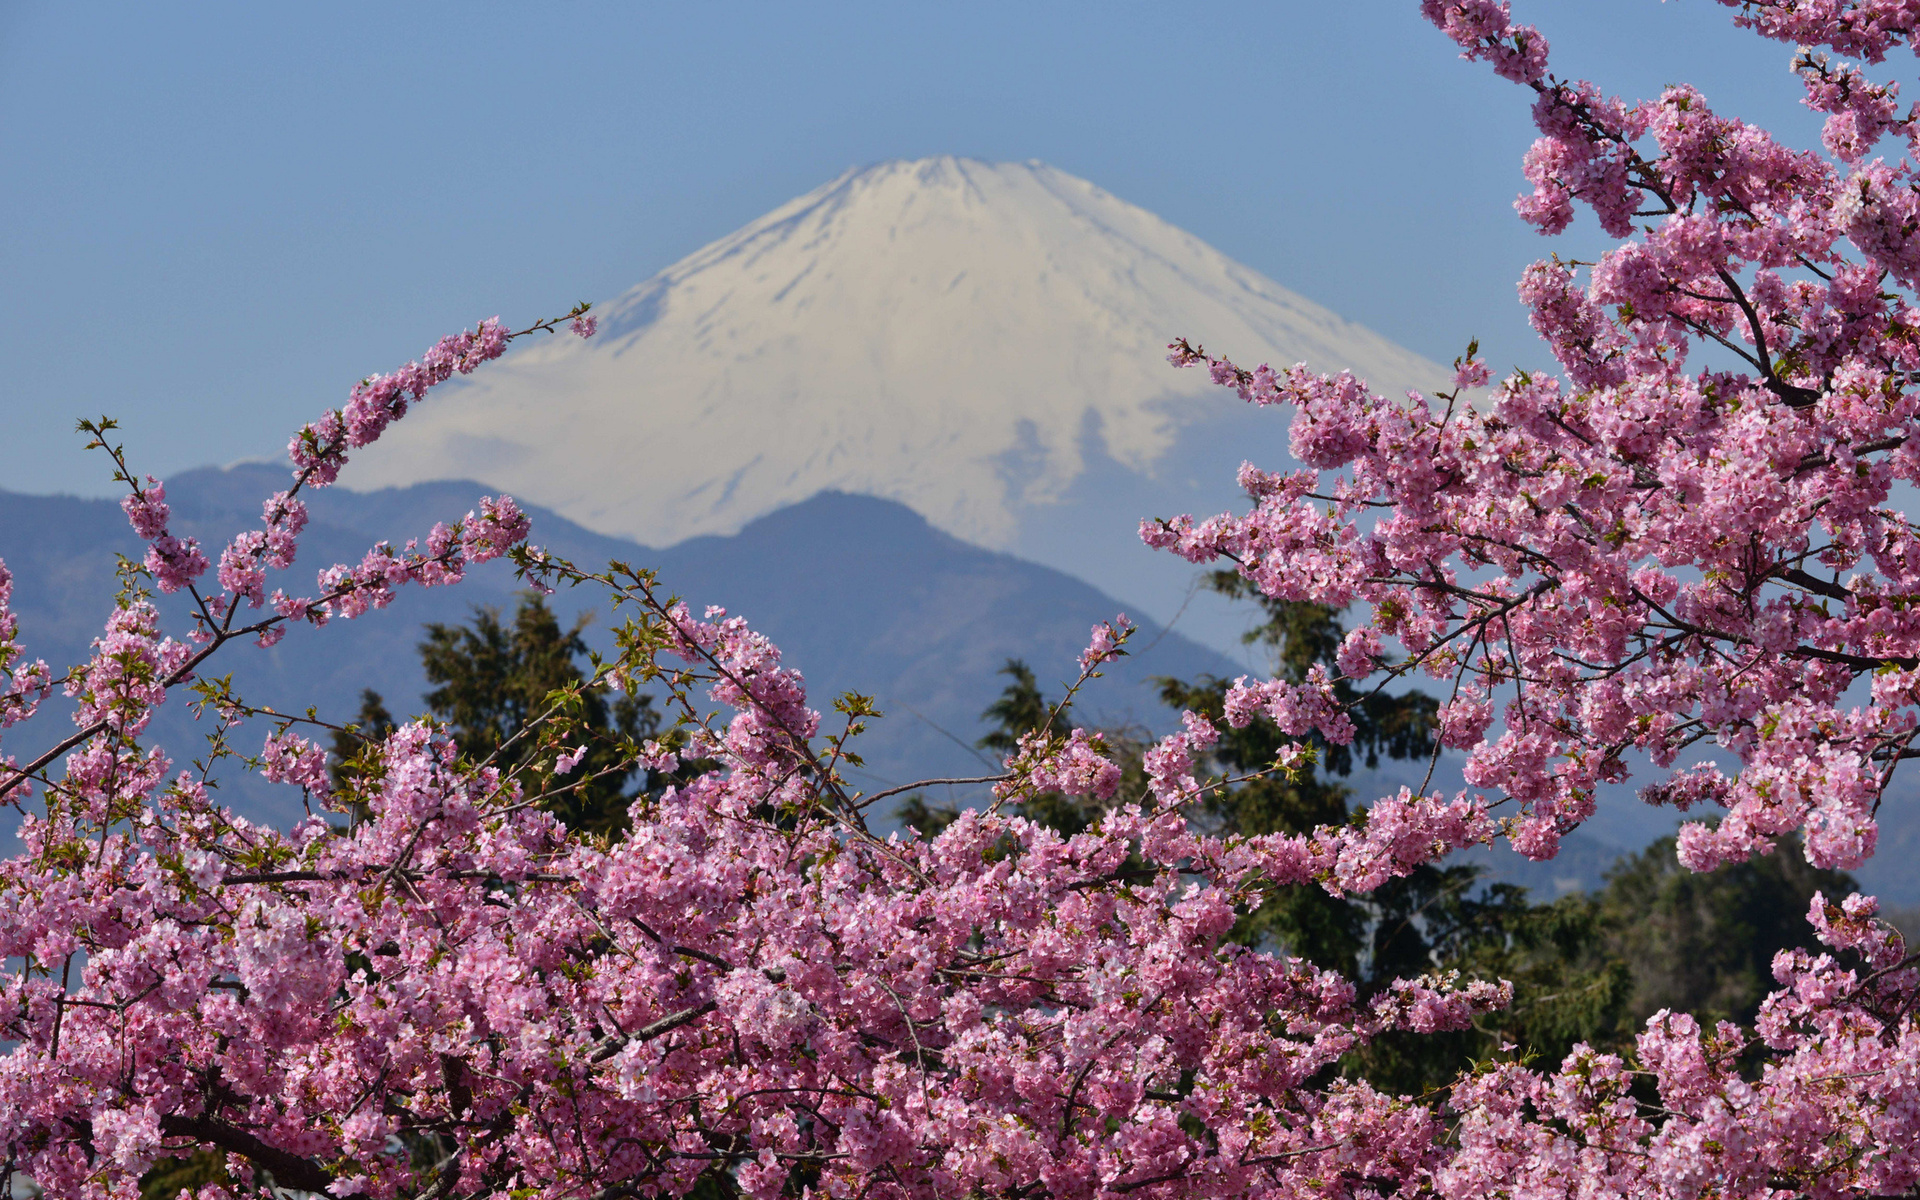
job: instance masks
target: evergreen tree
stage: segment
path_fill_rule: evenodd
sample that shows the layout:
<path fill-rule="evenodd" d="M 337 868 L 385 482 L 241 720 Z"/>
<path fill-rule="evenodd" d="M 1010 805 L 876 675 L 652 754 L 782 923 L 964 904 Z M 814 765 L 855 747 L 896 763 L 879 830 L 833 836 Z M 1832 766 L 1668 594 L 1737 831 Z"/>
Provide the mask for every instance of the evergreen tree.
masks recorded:
<path fill-rule="evenodd" d="M 540 596 L 523 594 L 509 622 L 495 608 L 477 608 L 467 625 L 428 624 L 418 649 L 431 689 L 424 698 L 430 714 L 446 725 L 465 757 L 512 772 L 542 751 L 538 740 L 524 734 L 536 718 L 556 710 L 571 717 L 573 742 L 586 744 L 587 752 L 571 772 L 540 784 L 547 792 L 542 805 L 571 827 L 605 836 L 625 830 L 634 769 L 628 766 L 638 742 L 657 731 L 660 721 L 649 697 L 614 694 L 587 686 L 587 675 L 578 662 L 589 654 L 582 636 L 584 620 L 565 630 Z M 364 768 L 365 748 L 395 728 L 380 695 L 368 689 L 353 727 L 335 737 L 335 786 L 350 796 Z"/>
<path fill-rule="evenodd" d="M 397 727 L 380 694 L 371 688 L 362 689 L 360 708 L 353 722 L 336 733 L 333 739 L 330 773 L 336 793 L 352 796 L 357 793 L 356 784 L 367 777 L 370 769 L 367 749 L 378 744 Z M 356 800 L 354 808 L 356 819 L 363 815 Z"/>
<path fill-rule="evenodd" d="M 1016 658 L 1008 660 L 999 673 L 1012 679 L 999 698 L 982 713 L 982 720 L 993 722 L 993 728 L 976 741 L 976 746 L 1004 757 L 1016 749 L 1021 737 L 1052 725 L 1063 730 L 1070 729 L 1070 704 L 1062 702 L 1056 712 L 1045 699 L 1033 671 L 1025 661 Z"/>
<path fill-rule="evenodd" d="M 1410 1091 L 1442 1084 L 1469 1061 L 1488 1056 L 1500 1041 L 1510 1041 L 1548 1065 L 1561 1061 L 1577 1041 L 1630 1057 L 1645 1021 L 1661 1009 L 1691 1013 L 1704 1024 L 1723 1019 L 1751 1027 L 1762 999 L 1777 986 L 1770 967 L 1776 952 L 1797 947 L 1820 952 L 1805 914 L 1816 890 L 1836 901 L 1858 888 L 1850 875 L 1807 865 L 1797 837 L 1789 836 L 1771 853 L 1705 873 L 1690 872 L 1677 862 L 1674 838 L 1664 838 L 1616 862 L 1601 890 L 1530 905 L 1521 889 L 1502 885 L 1422 913 L 1435 965 L 1474 978 L 1512 980 L 1516 998 L 1508 1010 L 1483 1017 L 1474 1031 L 1431 1039 L 1390 1034 L 1353 1059 L 1374 1082 Z"/>
<path fill-rule="evenodd" d="M 202 1195 L 202 1189 L 215 1185 L 229 1188 L 233 1182 L 226 1168 L 227 1155 L 222 1151 L 202 1149 L 188 1156 L 176 1158 L 166 1157 L 157 1159 L 140 1180 L 140 1200 L 177 1200 L 183 1190 L 194 1196 Z"/>
<path fill-rule="evenodd" d="M 1775 853 L 1700 876 L 1679 867 L 1671 837 L 1619 861 L 1599 891 L 1536 904 L 1520 886 L 1487 883 L 1478 865 L 1425 865 L 1366 894 L 1334 898 L 1317 885 L 1279 889 L 1239 920 L 1233 936 L 1244 943 L 1293 954 L 1356 979 L 1363 994 L 1377 993 L 1397 979 L 1453 969 L 1470 978 L 1509 980 L 1516 990 L 1510 1008 L 1481 1018 L 1473 1029 L 1446 1034 L 1389 1033 L 1347 1056 L 1342 1069 L 1391 1091 L 1417 1094 L 1449 1083 L 1460 1070 L 1510 1041 L 1541 1062 L 1558 1063 L 1580 1042 L 1627 1054 L 1645 1020 L 1661 1007 L 1749 1023 L 1771 985 L 1770 959 L 1781 948 L 1815 945 L 1804 915 L 1814 890 L 1840 897 L 1856 888 L 1844 873 L 1809 868 L 1791 837 Z M 1353 743 L 1336 747 L 1314 738 L 1314 764 L 1292 775 L 1268 774 L 1215 791 L 1203 803 L 1201 818 L 1220 834 L 1306 833 L 1353 817 L 1346 777 L 1359 765 L 1431 756 L 1436 702 L 1420 692 L 1359 694 L 1343 681 L 1335 687 L 1357 727 Z M 1216 572 L 1208 584 L 1228 597 L 1258 601 L 1265 617 L 1245 638 L 1273 654 L 1275 676 L 1301 682 L 1315 663 L 1331 666 L 1345 632 L 1333 609 L 1261 597 L 1235 572 Z M 1238 776 L 1266 769 L 1290 740 L 1264 720 L 1236 730 L 1223 720 L 1227 681 L 1205 677 L 1191 682 L 1161 679 L 1162 697 L 1172 706 L 1204 713 L 1222 730 L 1211 767 Z M 981 716 L 993 726 L 976 744 L 999 755 L 1010 753 L 1027 732 L 1072 728 L 1066 706 L 1054 713 L 1029 665 L 1016 658 L 1001 670 L 1010 682 Z M 1045 793 L 1022 804 L 1022 813 L 1069 836 L 1090 826 L 1102 807 L 1085 799 Z M 959 815 L 913 796 L 899 810 L 905 822 L 931 837 Z M 1138 744 L 1108 733 L 1128 776 L 1115 802 L 1141 794 Z"/>
<path fill-rule="evenodd" d="M 1812 867 L 1806 861 L 1797 836 L 1788 835 L 1773 852 L 1698 875 L 1678 863 L 1673 837 L 1664 838 L 1615 863 L 1597 900 L 1606 946 L 1629 966 L 1634 984 L 1627 1009 L 1634 1027 L 1660 1009 L 1689 1012 L 1705 1023 L 1723 1018 L 1750 1026 L 1764 997 L 1776 987 L 1771 960 L 1782 949 L 1799 948 L 1823 953 L 1806 918 L 1815 891 L 1836 903 L 1860 887 L 1848 873 Z"/>
<path fill-rule="evenodd" d="M 1523 888 L 1486 884 L 1479 866 L 1427 864 L 1364 895 L 1332 896 L 1316 885 L 1278 889 L 1238 921 L 1233 936 L 1246 944 L 1288 952 L 1354 978 L 1364 995 L 1380 992 L 1395 980 L 1453 968 L 1471 977 L 1512 980 L 1516 988 L 1515 1006 L 1471 1031 L 1444 1035 L 1387 1035 L 1349 1056 L 1344 1069 L 1385 1088 L 1415 1093 L 1447 1083 L 1463 1066 L 1508 1039 L 1543 1056 L 1562 1057 L 1574 1042 L 1612 1033 L 1619 1025 L 1630 982 L 1625 968 L 1603 952 L 1597 910 L 1585 896 L 1544 906 L 1530 903 Z M 1222 834 L 1302 833 L 1352 820 L 1351 791 L 1342 781 L 1362 763 L 1371 770 L 1383 758 L 1418 761 L 1433 755 L 1436 701 L 1422 693 L 1359 692 L 1343 679 L 1334 688 L 1356 727 L 1352 743 L 1338 747 L 1314 735 L 1312 765 L 1291 774 L 1271 773 L 1209 793 L 1200 818 Z M 1264 618 L 1243 637 L 1271 654 L 1275 677 L 1301 683 L 1316 663 L 1331 668 L 1346 630 L 1328 606 L 1265 598 L 1235 571 L 1211 573 L 1208 585 L 1226 597 L 1258 602 Z M 1162 698 L 1171 706 L 1203 713 L 1222 731 L 1210 765 L 1222 774 L 1243 775 L 1266 770 L 1291 740 L 1265 720 L 1235 730 L 1223 718 L 1228 681 L 1205 676 L 1193 681 L 1162 679 Z"/>
<path fill-rule="evenodd" d="M 1210 793 L 1202 814 L 1219 832 L 1252 835 L 1280 832 L 1298 834 L 1348 820 L 1350 790 L 1337 780 L 1352 773 L 1357 754 L 1371 769 L 1383 754 L 1396 760 L 1423 757 L 1431 752 L 1436 702 L 1422 693 L 1359 695 L 1343 680 L 1335 688 L 1352 717 L 1357 733 L 1350 746 L 1332 746 L 1316 735 L 1313 740 L 1315 767 L 1288 775 L 1274 773 Z M 1321 966 L 1355 974 L 1366 960 L 1384 966 L 1423 958 L 1426 949 L 1418 923 L 1407 918 L 1409 913 L 1431 909 L 1442 897 L 1457 897 L 1471 886 L 1468 868 L 1422 868 L 1433 875 L 1395 881 L 1366 899 L 1336 899 L 1317 888 L 1290 888 L 1241 920 L 1234 936 L 1248 944 L 1280 946 Z M 1320 605 L 1279 601 L 1262 596 L 1234 571 L 1218 571 L 1209 574 L 1208 585 L 1229 598 L 1258 601 L 1265 619 L 1243 636 L 1247 644 L 1265 647 L 1273 657 L 1275 677 L 1302 682 L 1316 662 L 1332 667 L 1344 632 L 1333 611 Z M 1236 730 L 1223 719 L 1227 680 L 1204 676 L 1192 682 L 1162 678 L 1162 698 L 1176 709 L 1189 709 L 1211 718 L 1222 733 L 1214 755 L 1216 769 L 1237 775 L 1266 770 L 1291 741 L 1269 722 L 1256 721 Z"/>
<path fill-rule="evenodd" d="M 1001 759 L 1015 751 L 1022 737 L 1045 729 L 1060 735 L 1072 731 L 1071 703 L 1063 700 L 1056 705 L 1046 699 L 1029 664 L 1017 658 L 1008 660 L 999 673 L 1011 679 L 998 698 L 983 711 L 982 720 L 992 723 L 988 732 L 978 739 L 975 745 Z M 1109 756 L 1122 767 L 1121 783 L 1112 802 L 1048 791 L 1031 797 L 1020 803 L 1020 814 L 1070 837 L 1089 828 L 1108 805 L 1142 797 L 1145 791 L 1142 761 L 1146 740 L 1128 730 L 1105 729 L 1098 731 L 1108 748 Z M 950 806 L 930 806 L 917 794 L 907 797 L 895 810 L 902 823 L 930 838 L 958 818 L 959 810 Z"/>

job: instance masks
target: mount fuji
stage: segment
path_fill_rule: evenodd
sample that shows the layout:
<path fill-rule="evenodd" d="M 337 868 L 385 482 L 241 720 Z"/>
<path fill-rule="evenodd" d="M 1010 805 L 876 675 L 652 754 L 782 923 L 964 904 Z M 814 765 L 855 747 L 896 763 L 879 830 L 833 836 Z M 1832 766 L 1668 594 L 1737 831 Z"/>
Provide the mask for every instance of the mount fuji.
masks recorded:
<path fill-rule="evenodd" d="M 1049 563 L 1171 620 L 1190 591 L 1192 567 L 1143 550 L 1135 533 L 1140 518 L 1233 505 L 1233 474 L 1243 457 L 1284 465 L 1285 418 L 1250 411 L 1198 372 L 1175 372 L 1163 360 L 1170 339 L 1187 335 L 1238 359 L 1354 370 L 1379 390 L 1445 386 L 1441 368 L 1306 300 L 1145 210 L 1051 166 L 943 157 L 854 169 L 684 259 L 600 308 L 601 334 L 590 341 L 559 337 L 513 354 L 398 424 L 342 478 L 357 490 L 461 477 L 480 480 L 557 511 L 591 530 L 656 545 L 739 530 L 749 521 L 829 489 L 899 500 L 962 540 Z M 1232 630 L 1198 628 L 1191 614 L 1182 628 L 1226 649 Z"/>

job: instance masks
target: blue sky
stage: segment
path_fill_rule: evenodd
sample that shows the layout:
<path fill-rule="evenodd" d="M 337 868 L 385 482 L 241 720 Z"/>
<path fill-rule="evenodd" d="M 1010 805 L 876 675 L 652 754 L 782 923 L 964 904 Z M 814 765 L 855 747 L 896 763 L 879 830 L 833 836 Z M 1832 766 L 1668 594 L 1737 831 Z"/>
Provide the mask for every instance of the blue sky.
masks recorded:
<path fill-rule="evenodd" d="M 160 472 L 266 454 L 361 375 L 395 366 L 444 332 L 497 312 L 518 320 L 612 294 L 851 165 L 940 153 L 1048 161 L 1154 211 L 1309 297 L 1443 362 L 1477 333 L 1497 366 L 1543 362 L 1513 298 L 1513 281 L 1532 257 L 1591 249 L 1590 233 L 1543 241 L 1511 214 L 1530 130 L 1525 93 L 1456 58 L 1410 0 L 1169 5 L 839 3 L 161 5 L 0 2 L 0 412 L 8 448 L 0 488 L 107 494 L 107 469 L 82 454 L 71 424 L 81 414 L 118 415 L 140 468 Z M 1708 0 L 1516 0 L 1554 43 L 1556 68 L 1633 97 L 1688 79 L 1717 105 L 1812 144 L 1817 130 L 1785 69 L 1790 50 L 1730 29 L 1729 10 Z"/>

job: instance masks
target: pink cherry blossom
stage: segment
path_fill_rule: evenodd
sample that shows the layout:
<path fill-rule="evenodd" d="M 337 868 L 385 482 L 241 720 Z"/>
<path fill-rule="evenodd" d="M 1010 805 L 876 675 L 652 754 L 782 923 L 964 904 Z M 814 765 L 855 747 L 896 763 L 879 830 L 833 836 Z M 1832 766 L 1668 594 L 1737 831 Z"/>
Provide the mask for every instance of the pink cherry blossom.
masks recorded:
<path fill-rule="evenodd" d="M 1520 370 L 1493 386 L 1470 349 L 1448 394 L 1381 398 L 1354 375 L 1239 365 L 1178 340 L 1169 358 L 1291 418 L 1292 469 L 1241 468 L 1248 512 L 1147 520 L 1142 539 L 1196 563 L 1226 561 L 1265 595 L 1354 613 L 1335 663 L 1297 680 L 1238 679 L 1226 693 L 1227 724 L 1270 722 L 1290 739 L 1274 770 L 1304 766 L 1315 740 L 1350 742 L 1356 682 L 1439 681 L 1441 742 L 1464 753 L 1464 791 L 1377 797 L 1358 821 L 1297 834 L 1221 837 L 1190 819 L 1220 729 L 1193 712 L 1144 753 L 1145 792 L 1129 797 L 1103 737 L 1049 724 L 1023 739 L 993 778 L 994 801 L 927 840 L 874 833 L 847 734 L 824 734 L 801 674 L 740 614 L 691 611 L 644 569 L 586 570 L 525 545 L 530 522 L 509 497 L 320 573 L 311 596 L 271 586 L 295 562 L 306 486 L 318 486 L 436 385 L 499 356 L 513 336 L 492 320 L 357 388 L 293 439 L 294 482 L 225 544 L 211 594 L 206 554 L 171 532 L 165 490 L 109 447 L 156 584 L 193 602 L 178 637 L 136 587 L 116 606 L 86 660 L 60 674 L 26 657 L 0 565 L 0 727 L 32 756 L 0 755 L 0 798 L 18 811 L 19 850 L 1 864 L 0 1159 L 60 1197 L 128 1196 L 156 1159 L 218 1149 L 243 1190 L 266 1171 L 280 1188 L 337 1196 L 681 1196 L 720 1175 L 748 1196 L 1176 1198 L 1281 1195 L 1474 1198 L 1900 1195 L 1920 1186 L 1920 965 L 1868 896 L 1815 897 L 1808 916 L 1824 952 L 1783 951 L 1753 1029 L 1663 1011 L 1640 1032 L 1631 1062 L 1581 1045 L 1559 1064 L 1495 1057 L 1430 1096 L 1392 1096 L 1338 1074 L 1341 1057 L 1386 1033 L 1446 1034 L 1511 1001 L 1509 983 L 1437 973 L 1391 981 L 1364 1004 L 1350 979 L 1226 940 L 1238 917 L 1282 887 L 1360 893 L 1496 836 L 1541 859 L 1593 814 L 1602 786 L 1636 780 L 1646 802 L 1723 812 L 1682 832 L 1682 860 L 1704 870 L 1800 833 L 1812 862 L 1852 866 L 1876 850 L 1875 810 L 1920 729 L 1920 538 L 1896 502 L 1920 477 L 1914 167 L 1872 156 L 1882 139 L 1914 136 L 1892 84 L 1867 76 L 1920 22 L 1909 0 L 1732 0 L 1740 24 L 1793 43 L 1809 104 L 1829 116 L 1821 150 L 1793 150 L 1682 85 L 1637 104 L 1550 74 L 1548 41 L 1497 0 L 1423 0 L 1421 10 L 1463 53 L 1531 92 L 1537 129 L 1521 216 L 1551 233 L 1587 206 L 1614 243 L 1591 261 L 1536 263 L 1520 292 L 1564 374 Z M 634 800 L 622 838 L 574 835 L 541 808 L 542 790 L 587 760 L 574 727 L 528 730 L 556 753 L 510 769 L 465 759 L 444 731 L 405 722 L 338 791 L 302 719 L 264 713 L 203 680 L 198 712 L 218 739 L 205 759 L 145 743 L 153 712 L 237 642 L 380 610 L 405 586 L 443 586 L 504 555 L 535 585 L 604 588 L 625 620 L 594 683 L 662 694 L 677 726 L 629 760 L 674 778 Z M 321 811 L 280 832 L 220 808 L 213 776 L 250 718 L 271 722 L 253 769 Z M 1020 815 L 1019 802 L 1050 790 L 1099 800 L 1099 819 L 1069 839 Z M 1075 691 L 1127 641 L 1120 620 L 1094 629 Z M 520 331 L 593 330 L 585 307 Z M 40 707 L 56 680 L 74 704 L 71 727 Z"/>

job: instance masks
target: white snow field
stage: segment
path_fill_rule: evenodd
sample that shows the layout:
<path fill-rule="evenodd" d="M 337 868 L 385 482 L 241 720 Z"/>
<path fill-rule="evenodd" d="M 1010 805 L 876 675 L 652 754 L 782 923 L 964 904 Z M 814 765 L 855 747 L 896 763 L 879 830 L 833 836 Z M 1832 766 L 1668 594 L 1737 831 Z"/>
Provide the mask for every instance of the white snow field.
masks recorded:
<path fill-rule="evenodd" d="M 1445 386 L 1442 369 L 1297 295 L 1139 207 L 1041 162 L 998 163 L 943 157 L 855 169 L 693 254 L 600 308 L 601 334 L 590 341 L 560 335 L 519 351 L 424 405 L 348 469 L 344 482 L 359 489 L 451 478 L 476 478 L 602 531 L 658 545 L 705 533 L 731 533 L 752 519 L 830 488 L 904 501 L 945 531 L 992 548 L 1085 558 L 1059 521 L 1068 505 L 1113 512 L 1109 553 L 1121 553 L 1143 513 L 1123 506 L 1179 499 L 1175 448 L 1199 426 L 1241 425 L 1231 394 L 1164 362 L 1166 342 L 1186 335 L 1244 362 L 1354 370 L 1380 390 Z M 1224 501 L 1240 456 L 1281 467 L 1285 416 L 1267 413 L 1260 448 L 1229 444 L 1201 490 Z M 1091 559 L 1059 564 L 1112 588 L 1112 572 Z"/>

